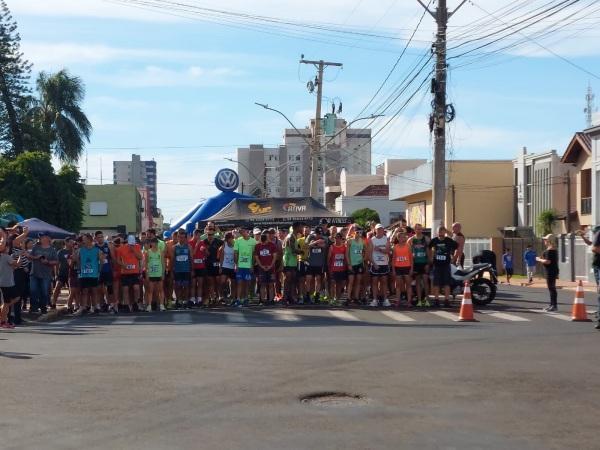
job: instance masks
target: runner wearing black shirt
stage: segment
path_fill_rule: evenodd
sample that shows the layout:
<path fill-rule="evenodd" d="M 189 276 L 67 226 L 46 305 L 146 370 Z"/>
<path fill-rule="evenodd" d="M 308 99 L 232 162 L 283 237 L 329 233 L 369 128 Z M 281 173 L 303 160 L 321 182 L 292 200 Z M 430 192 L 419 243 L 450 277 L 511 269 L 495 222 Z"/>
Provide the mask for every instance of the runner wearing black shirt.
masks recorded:
<path fill-rule="evenodd" d="M 431 240 L 428 247 L 432 250 L 430 256 L 433 267 L 433 290 L 435 305 L 439 306 L 439 300 L 440 288 L 444 289 L 444 306 L 449 308 L 450 304 L 449 300 L 451 281 L 451 263 L 453 255 L 456 250 L 457 246 L 456 242 L 450 238 L 446 236 L 447 229 L 441 225 L 438 229 L 438 236 Z"/>

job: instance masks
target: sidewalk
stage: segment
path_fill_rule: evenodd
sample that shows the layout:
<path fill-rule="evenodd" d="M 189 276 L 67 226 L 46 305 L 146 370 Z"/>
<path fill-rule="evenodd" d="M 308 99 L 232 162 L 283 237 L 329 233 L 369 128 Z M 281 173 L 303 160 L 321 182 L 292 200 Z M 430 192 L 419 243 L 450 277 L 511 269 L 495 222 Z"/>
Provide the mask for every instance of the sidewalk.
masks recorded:
<path fill-rule="evenodd" d="M 535 277 L 534 276 L 533 283 L 529 284 L 527 278 L 513 278 L 510 285 L 514 286 L 518 286 L 538 288 L 547 288 L 545 278 Z M 574 282 L 558 279 L 557 282 L 557 289 L 568 290 L 575 291 L 578 284 L 578 282 Z M 583 287 L 584 291 L 589 292 L 596 292 L 597 289 L 595 284 L 583 280 Z M 507 285 L 505 281 L 502 280 L 503 276 L 499 276 L 499 284 Z"/>

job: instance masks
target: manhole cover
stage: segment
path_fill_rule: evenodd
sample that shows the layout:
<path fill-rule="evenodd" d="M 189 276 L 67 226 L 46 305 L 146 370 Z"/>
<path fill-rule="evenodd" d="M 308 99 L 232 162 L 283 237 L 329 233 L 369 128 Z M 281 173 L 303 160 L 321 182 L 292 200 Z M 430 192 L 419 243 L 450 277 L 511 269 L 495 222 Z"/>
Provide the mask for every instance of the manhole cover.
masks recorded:
<path fill-rule="evenodd" d="M 328 407 L 337 407 L 350 406 L 363 405 L 368 403 L 368 399 L 361 395 L 338 392 L 319 392 L 300 397 L 300 401 L 305 404 Z"/>

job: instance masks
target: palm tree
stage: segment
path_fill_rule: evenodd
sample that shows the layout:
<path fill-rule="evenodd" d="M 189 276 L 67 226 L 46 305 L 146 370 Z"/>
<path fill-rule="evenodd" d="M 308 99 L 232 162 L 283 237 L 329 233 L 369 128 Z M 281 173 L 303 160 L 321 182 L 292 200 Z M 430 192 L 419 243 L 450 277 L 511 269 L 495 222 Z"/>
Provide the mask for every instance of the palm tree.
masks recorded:
<path fill-rule="evenodd" d="M 78 77 L 70 75 L 68 71 L 64 69 L 52 75 L 45 72 L 40 73 L 37 80 L 37 88 L 39 99 L 30 111 L 30 116 L 35 125 L 40 131 L 49 146 L 46 150 L 50 150 L 63 162 L 77 162 L 84 150 L 85 141 L 89 142 L 92 129 L 92 125 L 80 106 L 85 96 L 85 87 L 83 81 Z"/>

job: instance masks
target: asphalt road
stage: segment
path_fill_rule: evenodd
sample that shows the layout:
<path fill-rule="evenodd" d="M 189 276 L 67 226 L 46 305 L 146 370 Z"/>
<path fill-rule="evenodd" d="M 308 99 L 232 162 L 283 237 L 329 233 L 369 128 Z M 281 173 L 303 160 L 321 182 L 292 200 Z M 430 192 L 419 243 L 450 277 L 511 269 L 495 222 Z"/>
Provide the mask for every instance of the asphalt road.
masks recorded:
<path fill-rule="evenodd" d="M 600 400 L 600 370 L 597 358 L 600 335 L 592 323 L 573 323 L 569 319 L 572 292 L 560 292 L 560 314 L 539 313 L 547 298 L 544 290 L 502 286 L 498 300 L 477 315 L 478 323 L 455 323 L 456 309 L 438 315 L 433 311 L 335 310 L 306 309 L 283 312 L 276 309 L 191 311 L 77 318 L 0 333 L 0 365 L 2 401 L 0 408 L 0 449 L 393 449 L 406 448 L 431 449 L 599 449 L 597 410 Z M 329 391 L 363 395 L 366 401 L 325 406 L 301 403 L 300 396 Z M 589 310 L 596 310 L 594 295 L 586 293 Z"/>

